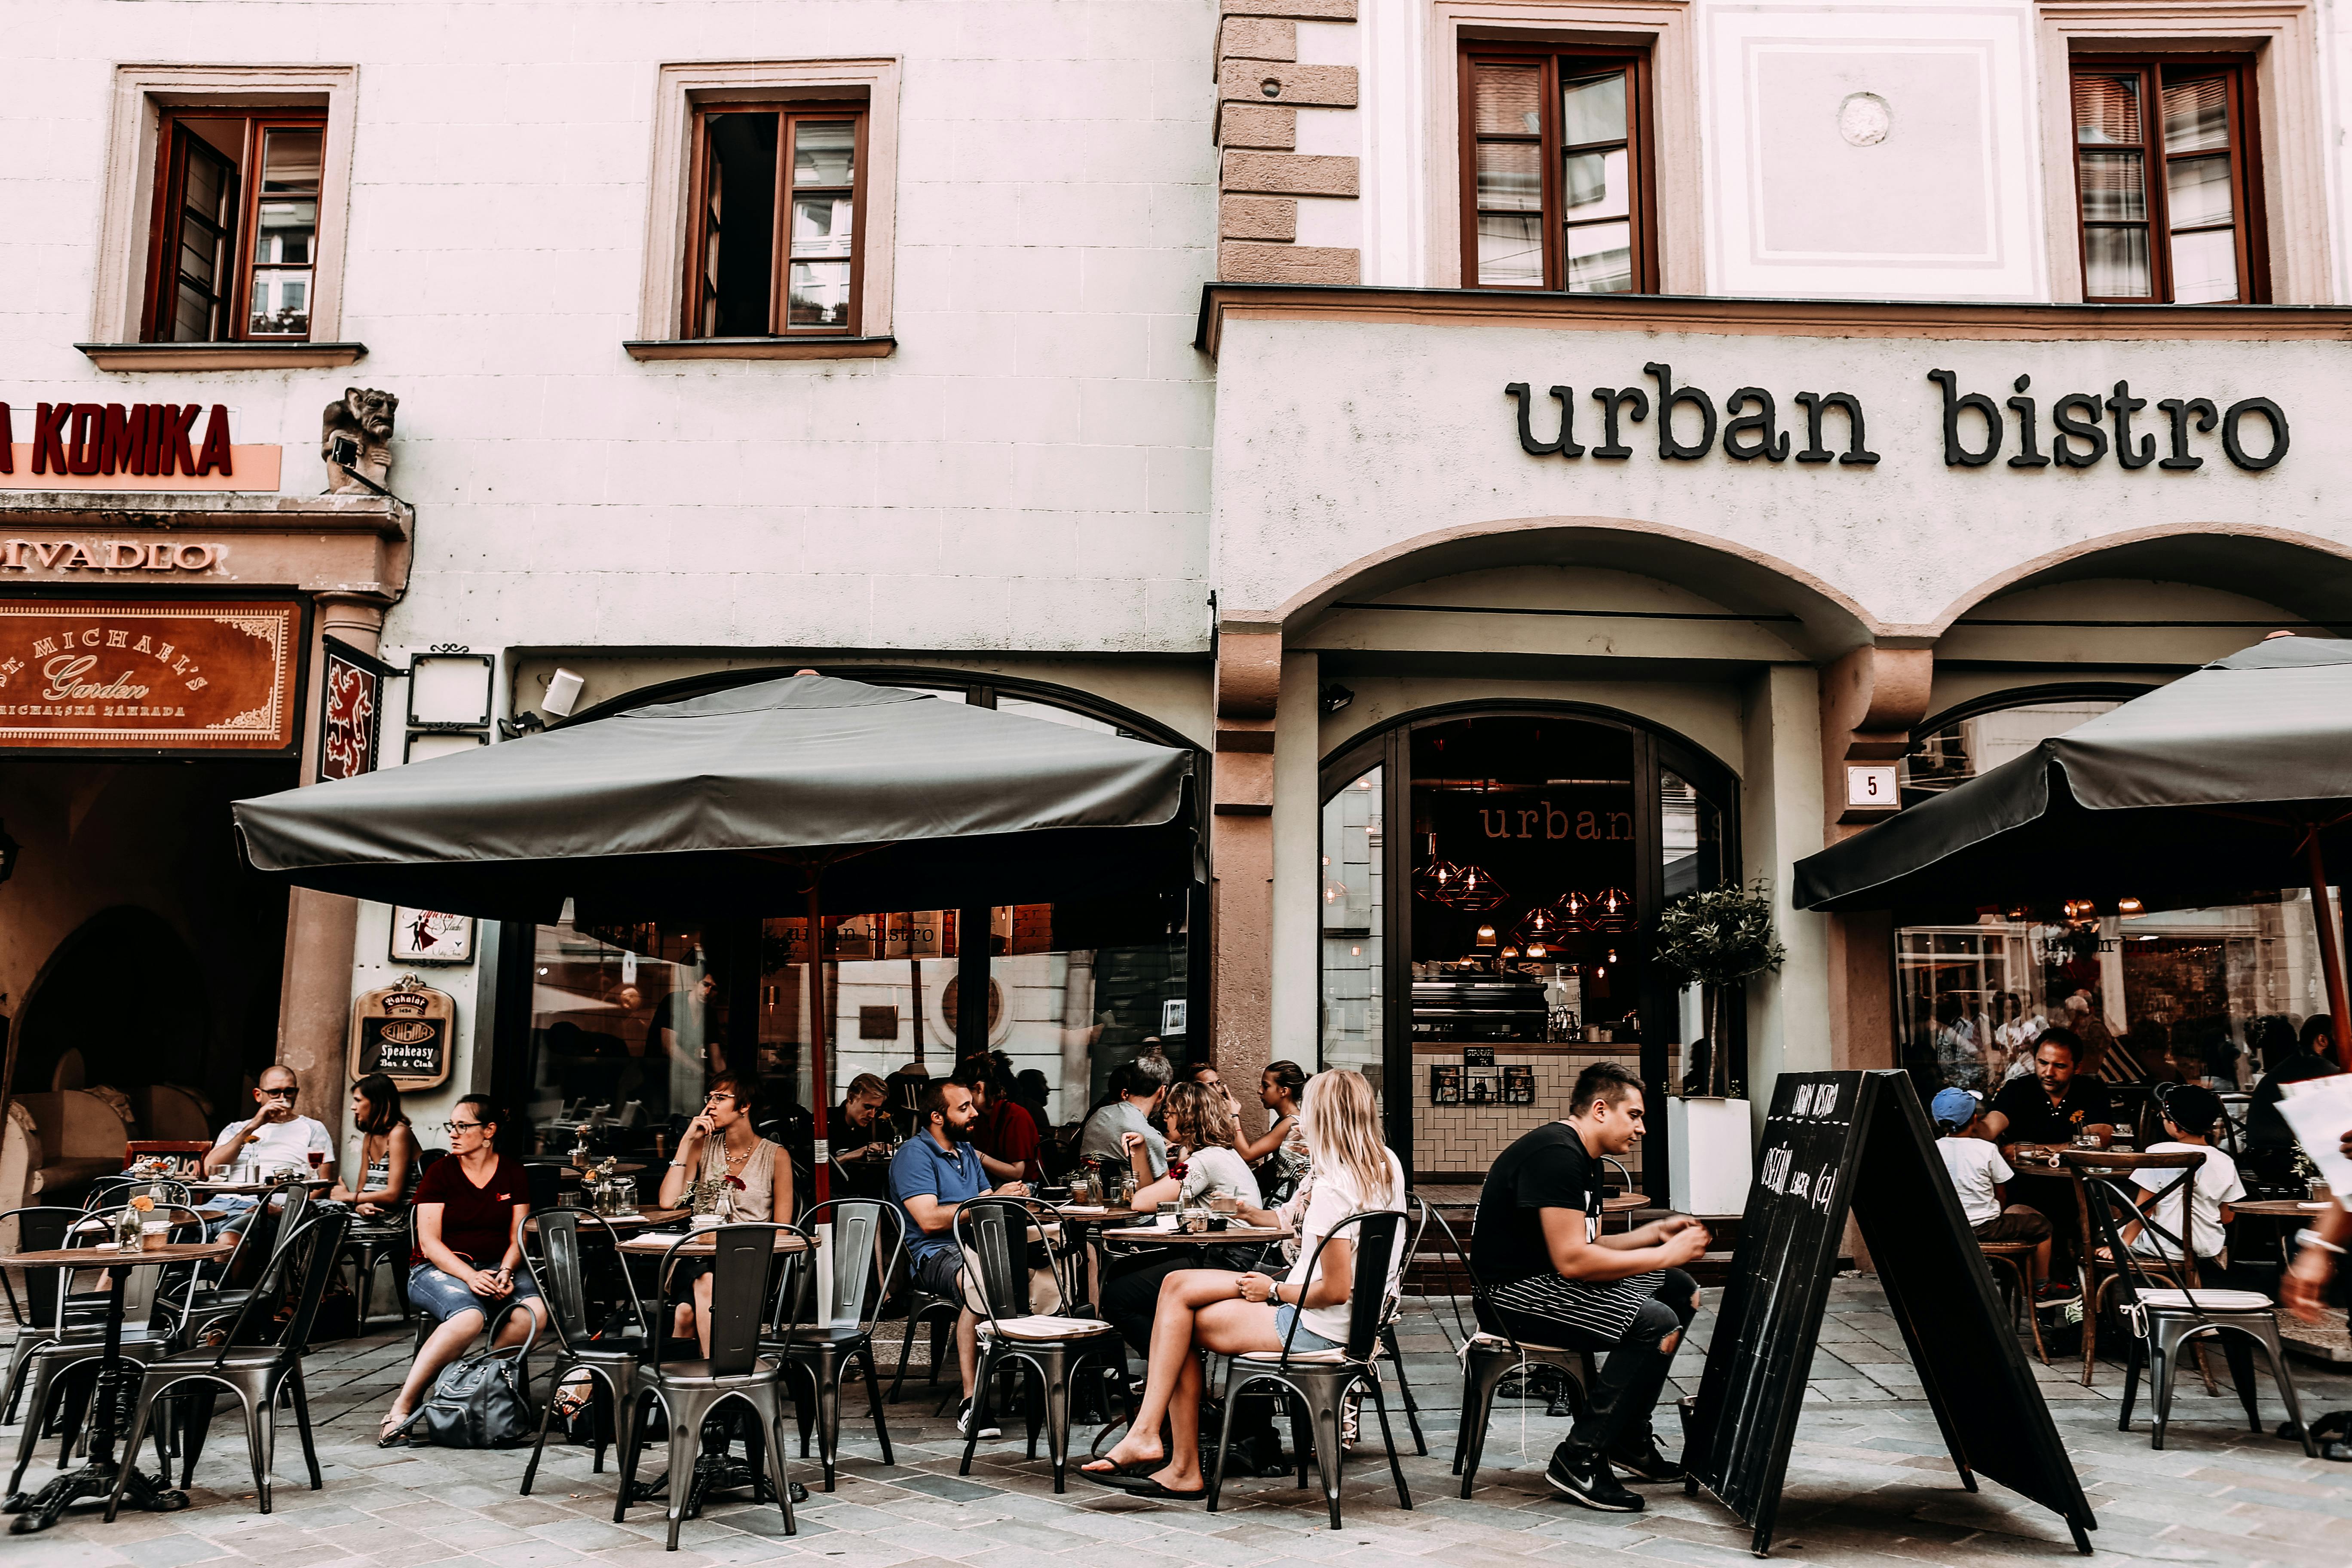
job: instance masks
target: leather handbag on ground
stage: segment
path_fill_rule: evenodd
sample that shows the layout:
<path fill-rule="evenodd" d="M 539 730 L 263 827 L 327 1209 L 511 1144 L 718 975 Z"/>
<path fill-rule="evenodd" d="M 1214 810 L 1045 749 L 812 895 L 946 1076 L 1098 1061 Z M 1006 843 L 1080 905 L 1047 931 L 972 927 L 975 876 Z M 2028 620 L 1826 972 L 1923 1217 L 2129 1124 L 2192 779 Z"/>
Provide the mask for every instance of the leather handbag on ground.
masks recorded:
<path fill-rule="evenodd" d="M 536 1337 L 537 1319 L 519 1303 L 511 1303 L 498 1317 L 501 1324 L 509 1312 L 522 1310 L 530 1325 L 522 1344 L 488 1350 L 466 1357 L 443 1369 L 427 1396 L 400 1429 L 415 1441 L 457 1448 L 500 1448 L 530 1443 L 537 1435 L 538 1411 L 529 1399 L 525 1359 Z"/>

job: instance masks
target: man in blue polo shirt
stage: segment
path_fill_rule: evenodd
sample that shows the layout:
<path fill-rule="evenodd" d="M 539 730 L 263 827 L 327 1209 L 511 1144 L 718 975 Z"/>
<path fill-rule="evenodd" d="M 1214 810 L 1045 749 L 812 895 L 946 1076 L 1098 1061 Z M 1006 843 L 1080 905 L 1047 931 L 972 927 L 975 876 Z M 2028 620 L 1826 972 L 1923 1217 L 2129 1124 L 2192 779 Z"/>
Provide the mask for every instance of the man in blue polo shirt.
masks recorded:
<path fill-rule="evenodd" d="M 990 1190 L 979 1152 L 972 1142 L 979 1111 L 970 1089 L 961 1083 L 934 1081 L 924 1087 L 918 1103 L 922 1130 L 893 1156 L 889 1170 L 890 1194 L 905 1215 L 913 1278 L 919 1289 L 949 1300 L 962 1301 L 962 1256 L 951 1231 L 956 1206 Z M 976 1316 L 967 1306 L 959 1313 L 955 1333 L 963 1398 L 957 1415 L 957 1433 L 967 1436 L 976 1380 Z M 1016 1194 L 1026 1190 L 1017 1179 L 994 1190 Z M 984 1438 L 1002 1435 L 992 1424 L 981 1429 Z"/>

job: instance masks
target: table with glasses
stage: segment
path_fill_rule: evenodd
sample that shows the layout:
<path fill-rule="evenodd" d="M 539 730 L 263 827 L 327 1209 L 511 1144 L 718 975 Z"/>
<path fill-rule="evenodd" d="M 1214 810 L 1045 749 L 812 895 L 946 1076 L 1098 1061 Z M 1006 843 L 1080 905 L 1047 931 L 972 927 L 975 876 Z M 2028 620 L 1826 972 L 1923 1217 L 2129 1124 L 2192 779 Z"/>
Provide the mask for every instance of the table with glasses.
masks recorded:
<path fill-rule="evenodd" d="M 69 1504 L 83 1498 L 109 1498 L 115 1488 L 119 1472 L 127 1471 L 123 1488 L 124 1502 L 145 1510 L 170 1511 L 187 1507 L 186 1494 L 169 1488 L 168 1478 L 152 1479 L 137 1468 L 134 1455 L 115 1452 L 129 1414 L 123 1395 L 127 1363 L 121 1352 L 126 1282 L 131 1269 L 226 1258 L 236 1247 L 230 1240 L 164 1244 L 128 1252 L 109 1246 L 23 1251 L 0 1258 L 9 1267 L 26 1268 L 103 1269 L 109 1278 L 103 1346 L 96 1384 L 86 1460 L 82 1466 L 60 1475 L 37 1492 L 16 1494 L 0 1504 L 0 1510 L 16 1514 L 10 1532 L 24 1535 L 49 1528 Z"/>

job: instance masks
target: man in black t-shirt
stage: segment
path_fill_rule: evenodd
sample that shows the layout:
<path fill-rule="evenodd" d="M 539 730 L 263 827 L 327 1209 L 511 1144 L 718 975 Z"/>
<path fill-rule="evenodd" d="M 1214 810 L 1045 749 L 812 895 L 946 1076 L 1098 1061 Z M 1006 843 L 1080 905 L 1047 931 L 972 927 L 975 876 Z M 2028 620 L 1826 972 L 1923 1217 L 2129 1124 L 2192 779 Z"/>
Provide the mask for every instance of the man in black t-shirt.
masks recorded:
<path fill-rule="evenodd" d="M 2063 1026 L 2045 1030 L 2035 1041 L 2034 1075 L 2011 1079 L 2001 1088 L 1983 1119 L 1984 1133 L 2000 1147 L 2002 1155 L 2018 1173 L 2011 1189 L 2014 1201 L 2037 1209 L 2053 1222 L 2053 1265 L 2073 1266 L 2083 1215 L 2071 1179 L 2060 1172 L 2017 1161 L 2018 1143 L 2070 1146 L 2078 1133 L 2093 1134 L 2103 1147 L 2113 1138 L 2115 1113 L 2105 1083 L 2076 1070 L 2084 1048 L 2079 1037 Z"/>
<path fill-rule="evenodd" d="M 1708 1235 L 1695 1218 L 1677 1215 L 1617 1236 L 1602 1237 L 1602 1155 L 1623 1156 L 1643 1135 L 1643 1089 L 1639 1080 L 1617 1064 L 1602 1062 L 1583 1070 L 1571 1095 L 1568 1120 L 1537 1128 L 1515 1142 L 1489 1169 L 1472 1235 L 1472 1265 L 1482 1289 L 1475 1302 L 1482 1329 L 1526 1343 L 1609 1352 L 1582 1414 L 1552 1457 L 1546 1478 L 1555 1490 L 1583 1506 L 1607 1511 L 1640 1511 L 1644 1500 L 1618 1482 L 1612 1465 L 1643 1481 L 1679 1481 L 1685 1472 L 1658 1452 L 1650 1419 L 1683 1333 L 1700 1304 L 1696 1282 L 1682 1268 L 1704 1254 Z"/>

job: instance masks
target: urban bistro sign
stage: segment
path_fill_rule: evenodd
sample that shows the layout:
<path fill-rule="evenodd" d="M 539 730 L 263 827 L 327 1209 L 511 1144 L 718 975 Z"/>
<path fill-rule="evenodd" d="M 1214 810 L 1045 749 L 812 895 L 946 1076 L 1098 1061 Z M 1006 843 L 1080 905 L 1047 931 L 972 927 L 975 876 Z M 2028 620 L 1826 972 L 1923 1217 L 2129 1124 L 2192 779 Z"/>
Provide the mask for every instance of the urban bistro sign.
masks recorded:
<path fill-rule="evenodd" d="M 235 445 L 231 438 L 231 411 L 224 405 L 42 403 L 28 411 L 0 402 L 0 489 L 185 490 L 275 491 L 279 488 L 282 451 L 277 445 Z"/>
<path fill-rule="evenodd" d="M 108 602 L 32 599 L 0 602 L 0 748 L 121 751 L 285 752 L 294 744 L 299 606 L 289 601 Z"/>
<path fill-rule="evenodd" d="M 2204 396 L 2150 398 L 2135 395 L 2127 379 L 2101 391 L 2067 391 L 2048 401 L 2046 413 L 2028 374 L 2017 375 L 2006 398 L 1960 387 L 1956 373 L 1937 368 L 1926 375 L 1941 395 L 1941 452 L 1947 467 L 1979 468 L 2005 458 L 2011 469 L 2088 468 L 2111 461 L 2122 468 L 2185 473 L 2201 469 L 2215 447 L 2229 464 L 2246 472 L 2263 472 L 2283 461 L 2291 445 L 2288 416 L 2271 398 L 2247 397 L 2222 406 Z M 1721 401 L 1696 384 L 1676 384 L 1671 365 L 1654 362 L 1643 367 L 1654 385 L 1593 386 L 1582 427 L 1592 445 L 1580 443 L 1577 388 L 1554 384 L 1547 392 L 1559 406 L 1553 439 L 1540 438 L 1536 399 L 1528 382 L 1509 383 L 1503 391 L 1516 403 L 1518 442 L 1528 456 L 1624 460 L 1633 454 L 1632 425 L 1652 421 L 1659 459 L 1696 462 L 1717 449 L 1732 460 L 1872 466 L 1882 458 L 1871 447 L 1868 415 L 1859 395 L 1849 392 L 1796 392 L 1785 409 L 1768 389 L 1740 386 Z"/>

